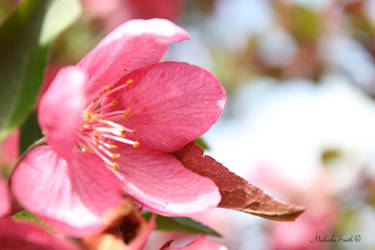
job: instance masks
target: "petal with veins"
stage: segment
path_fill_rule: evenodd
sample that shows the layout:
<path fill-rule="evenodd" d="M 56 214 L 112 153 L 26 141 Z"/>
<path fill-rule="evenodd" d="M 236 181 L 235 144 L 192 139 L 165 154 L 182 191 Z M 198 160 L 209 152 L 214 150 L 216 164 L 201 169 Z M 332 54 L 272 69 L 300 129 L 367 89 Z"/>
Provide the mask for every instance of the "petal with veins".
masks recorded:
<path fill-rule="evenodd" d="M 108 35 L 87 55 L 78 63 L 78 67 L 86 71 L 89 76 L 88 89 L 88 93 L 93 94 L 107 85 L 118 80 L 124 75 L 138 68 L 159 62 L 165 53 L 170 43 L 176 43 L 190 38 L 186 31 L 169 21 L 162 19 L 157 19 L 143 20 L 139 19 L 126 22 L 118 27 Z"/>
<path fill-rule="evenodd" d="M 134 72 L 124 77 L 120 82 L 121 83 L 129 79 L 133 80 L 132 84 L 124 89 L 121 93 L 117 92 L 110 96 L 109 100 L 115 99 L 119 101 L 117 106 L 112 109 L 125 109 L 130 108 L 130 113 L 126 121 L 122 121 L 126 127 L 136 129 L 137 133 L 136 139 L 156 151 L 171 152 L 178 150 L 186 144 L 205 133 L 218 119 L 224 107 L 226 93 L 216 78 L 210 72 L 198 67 L 184 63 L 172 62 L 165 62 L 152 65 Z"/>
<path fill-rule="evenodd" d="M 121 156 L 118 160 L 120 168 L 116 173 L 121 181 L 125 191 L 131 195 L 146 207 L 161 214 L 168 215 L 187 215 L 204 211 L 216 207 L 220 200 L 220 195 L 215 184 L 209 179 L 196 174 L 187 169 L 175 158 L 169 154 L 151 151 L 143 147 L 135 149 L 128 146 L 122 146 L 119 150 Z"/>
<path fill-rule="evenodd" d="M 60 231 L 67 234 L 77 236 L 83 236 L 101 231 L 106 227 L 103 218 L 108 210 L 120 204 L 121 199 L 121 195 L 117 179 L 105 168 L 104 163 L 91 154 L 83 152 L 77 152 L 74 161 L 68 165 L 64 158 L 59 156 L 52 150 L 50 146 L 37 146 L 28 152 L 13 173 L 11 180 L 12 191 L 20 203 L 28 210 L 42 218 Z"/>
<path fill-rule="evenodd" d="M 82 114 L 87 104 L 87 101 L 84 88 L 86 80 L 86 76 L 84 72 L 77 67 L 69 66 L 60 71 L 43 97 L 40 103 L 38 115 L 39 123 L 46 137 L 48 144 L 61 156 L 68 160 L 72 159 L 72 154 L 78 132 L 79 121 L 82 119 Z"/>
<path fill-rule="evenodd" d="M 0 249 L 7 250 L 12 250 L 10 249 L 19 250 L 77 250 L 82 249 L 73 242 L 53 235 L 45 230 L 29 223 L 25 222 L 16 222 L 9 218 L 4 219 L 0 219 L 0 243 L 1 241 Z"/>

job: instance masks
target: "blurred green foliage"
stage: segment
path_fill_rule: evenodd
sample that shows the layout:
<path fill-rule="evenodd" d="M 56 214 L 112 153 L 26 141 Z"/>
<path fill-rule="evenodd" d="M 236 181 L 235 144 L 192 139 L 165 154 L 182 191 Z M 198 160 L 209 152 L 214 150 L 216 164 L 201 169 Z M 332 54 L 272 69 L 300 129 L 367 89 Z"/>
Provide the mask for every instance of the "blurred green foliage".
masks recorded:
<path fill-rule="evenodd" d="M 290 17 L 291 27 L 296 39 L 303 42 L 313 41 L 318 38 L 322 31 L 321 19 L 319 15 L 315 12 L 308 8 L 298 5 L 296 5 L 291 8 L 287 14 Z"/>
<path fill-rule="evenodd" d="M 38 44 L 40 34 L 42 29 L 43 19 L 50 1 L 27 0 L 21 3 L 13 14 L 6 19 L 0 28 L 0 52 L 2 55 L 0 59 L 0 72 L 1 76 L 0 91 L 0 140 L 4 137 L 20 124 L 32 106 L 37 95 L 42 82 L 45 60 L 47 53 L 46 49 Z"/>
<path fill-rule="evenodd" d="M 35 0 L 24 0 L 18 6 L 14 12 L 7 17 L 0 27 L 0 67 L 1 80 L 0 87 L 0 141 L 8 134 L 23 122 L 34 105 L 41 86 L 43 81 L 43 73 L 45 68 L 48 53 L 51 43 L 57 35 L 74 21 L 78 17 L 80 10 L 80 6 L 76 0 L 47 0 L 43 1 Z M 67 12 L 61 12 L 61 7 L 67 7 Z"/>
<path fill-rule="evenodd" d="M 34 224 L 45 227 L 46 226 L 44 222 L 40 219 L 28 211 L 27 210 L 23 210 L 13 215 L 13 219 L 17 221 L 27 221 Z"/>
<path fill-rule="evenodd" d="M 201 234 L 217 236 L 221 236 L 219 233 L 205 225 L 201 224 L 201 223 L 190 218 L 184 217 L 166 217 L 161 215 L 157 215 L 156 218 L 156 230 L 180 232 L 192 234 Z M 147 212 L 143 214 L 143 216 L 146 220 L 150 220 L 151 216 L 151 212 Z"/>
<path fill-rule="evenodd" d="M 19 151 L 21 155 L 35 142 L 41 138 L 43 137 L 40 127 L 39 128 L 37 113 L 36 111 L 32 111 L 29 115 L 28 117 L 21 127 L 20 138 L 20 144 L 19 142 L 20 151 Z"/>

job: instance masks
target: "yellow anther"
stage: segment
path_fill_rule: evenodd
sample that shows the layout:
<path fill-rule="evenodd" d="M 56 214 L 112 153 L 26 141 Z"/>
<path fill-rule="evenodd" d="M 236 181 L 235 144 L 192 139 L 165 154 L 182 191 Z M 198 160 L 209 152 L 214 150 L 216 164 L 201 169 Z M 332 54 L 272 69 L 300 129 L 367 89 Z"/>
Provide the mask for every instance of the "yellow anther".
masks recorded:
<path fill-rule="evenodd" d="M 85 121 L 86 123 L 90 122 L 91 117 L 91 113 L 92 114 L 90 110 L 86 110 L 84 113 Z"/>
<path fill-rule="evenodd" d="M 134 128 L 131 132 L 131 134 L 136 135 L 136 130 Z"/>
<path fill-rule="evenodd" d="M 112 157 L 113 160 L 115 160 L 119 158 L 120 156 L 120 154 L 116 153 L 118 154 L 113 154 Z"/>
<path fill-rule="evenodd" d="M 88 123 L 92 123 L 90 122 L 96 121 L 96 120 L 98 117 L 99 116 L 93 113 L 89 110 L 88 109 L 85 113 L 85 122 Z"/>
<path fill-rule="evenodd" d="M 111 144 L 113 145 L 108 145 L 108 147 L 106 148 L 111 149 L 116 149 L 117 147 L 118 146 Z"/>
<path fill-rule="evenodd" d="M 133 145 L 134 148 L 138 148 L 140 144 L 138 141 L 135 141 Z"/>
<path fill-rule="evenodd" d="M 103 94 L 107 92 L 113 88 L 114 84 L 112 83 L 108 84 L 107 86 L 102 89 L 101 93 Z"/>
<path fill-rule="evenodd" d="M 118 101 L 117 100 L 113 100 L 112 103 L 112 105 L 117 105 L 118 103 Z"/>
<path fill-rule="evenodd" d="M 125 111 L 124 116 L 123 114 L 123 119 L 126 120 L 127 120 L 131 110 L 129 109 L 131 108 L 127 108 Z"/>
<path fill-rule="evenodd" d="M 94 130 L 93 135 L 95 136 L 99 136 L 100 134 L 100 132 L 96 130 Z"/>
<path fill-rule="evenodd" d="M 92 114 L 90 122 L 96 121 L 98 117 L 98 115 Z"/>
<path fill-rule="evenodd" d="M 115 171 L 119 170 L 119 165 L 115 162 L 113 162 L 113 166 L 112 166 L 114 170 L 117 170 Z"/>
<path fill-rule="evenodd" d="M 124 83 L 128 86 L 130 85 L 135 81 L 133 79 L 129 79 Z"/>
<path fill-rule="evenodd" d="M 121 132 L 117 135 L 124 138 L 125 138 L 125 131 L 119 131 Z"/>
<path fill-rule="evenodd" d="M 94 153 L 94 151 L 89 147 L 85 147 L 85 149 L 87 152 Z"/>

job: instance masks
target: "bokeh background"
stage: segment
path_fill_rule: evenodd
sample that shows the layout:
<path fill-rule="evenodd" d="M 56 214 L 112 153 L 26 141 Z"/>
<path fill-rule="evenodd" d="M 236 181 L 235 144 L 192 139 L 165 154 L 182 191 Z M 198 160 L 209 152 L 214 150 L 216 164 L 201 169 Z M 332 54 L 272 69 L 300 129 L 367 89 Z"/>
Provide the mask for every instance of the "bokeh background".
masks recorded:
<path fill-rule="evenodd" d="M 92 48 L 102 37 L 119 24 L 132 18 L 145 18 L 160 17 L 172 20 L 188 31 L 193 39 L 171 46 L 164 60 L 184 61 L 209 69 L 217 76 L 227 91 L 228 97 L 225 111 L 220 120 L 203 138 L 209 147 L 207 152 L 231 170 L 281 200 L 306 206 L 307 210 L 295 223 L 272 222 L 246 214 L 220 209 L 195 217 L 223 234 L 223 238 L 211 237 L 215 241 L 219 242 L 234 250 L 265 249 L 295 250 L 310 249 L 375 249 L 375 0 L 82 0 L 82 15 L 76 23 L 58 37 L 49 56 L 42 92 L 46 89 L 60 67 L 75 63 Z M 175 233 L 154 232 L 146 249 L 156 249 L 171 238 L 175 238 L 177 243 L 187 242 L 194 236 Z M 18 147 L 9 138 L 10 143 L 2 147 L 1 164 L 10 166 L 14 163 L 11 156 Z M 0 23 L 16 5 L 18 1 L 0 0 Z M 315 242 L 316 236 L 340 238 L 335 242 Z M 18 132 L 14 132 L 13 138 L 18 138 Z"/>

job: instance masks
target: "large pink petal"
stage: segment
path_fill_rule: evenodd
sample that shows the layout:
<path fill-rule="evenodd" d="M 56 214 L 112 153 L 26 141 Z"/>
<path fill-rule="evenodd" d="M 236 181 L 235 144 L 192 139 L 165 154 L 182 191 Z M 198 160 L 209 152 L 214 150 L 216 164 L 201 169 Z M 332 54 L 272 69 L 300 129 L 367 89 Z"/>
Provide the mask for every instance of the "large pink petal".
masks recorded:
<path fill-rule="evenodd" d="M 167 20 L 159 19 L 152 19 L 148 20 L 134 20 L 126 22 L 118 27 L 108 35 L 87 55 L 77 65 L 85 70 L 89 76 L 89 88 L 88 92 L 92 94 L 106 85 L 116 81 L 124 75 L 138 68 L 146 66 L 160 61 L 166 51 L 169 44 L 179 42 L 189 38 L 188 33 L 184 30 L 171 22 Z"/>
<path fill-rule="evenodd" d="M 168 247 L 162 249 L 164 250 L 228 250 L 226 247 L 220 244 L 209 240 L 205 240 L 203 235 L 199 237 L 194 240 L 194 241 L 183 247 Z"/>
<path fill-rule="evenodd" d="M 11 202 L 8 185 L 6 181 L 0 176 L 0 218 L 9 214 L 10 214 L 11 210 Z"/>
<path fill-rule="evenodd" d="M 26 222 L 16 222 L 9 218 L 4 219 L 0 219 L 0 250 L 76 250 L 81 249 L 74 242 L 58 237 L 38 227 L 33 225 Z"/>
<path fill-rule="evenodd" d="M 187 169 L 173 156 L 166 153 L 154 152 L 142 147 L 135 149 L 130 146 L 125 146 L 118 151 L 122 155 L 118 160 L 121 169 L 117 171 L 117 175 L 122 182 L 124 190 L 146 207 L 153 211 L 166 215 L 187 215 L 208 210 L 217 206 L 221 198 L 216 185 L 209 179 L 196 174 Z"/>
<path fill-rule="evenodd" d="M 102 218 L 109 208 L 116 206 L 120 203 L 121 199 L 120 189 L 117 180 L 105 167 L 103 162 L 96 157 L 88 153 L 78 152 L 73 163 L 68 165 L 66 161 L 55 152 L 48 146 L 38 146 L 29 151 L 17 167 L 13 173 L 11 181 L 12 190 L 17 199 L 25 208 L 48 222 L 62 232 L 70 235 L 79 236 L 87 235 L 101 231 L 105 226 Z"/>
<path fill-rule="evenodd" d="M 135 81 L 123 90 L 113 94 L 112 97 L 118 100 L 118 105 L 113 109 L 125 109 L 130 108 L 131 112 L 128 120 L 124 122 L 126 127 L 136 129 L 137 133 L 136 139 L 145 144 L 154 150 L 166 152 L 172 152 L 179 149 L 189 142 L 205 133 L 218 119 L 224 107 L 226 95 L 224 90 L 216 78 L 209 72 L 196 66 L 191 65 L 184 63 L 168 62 L 153 65 L 134 72 L 126 76 L 120 83 L 124 82 L 128 79 L 132 79 Z M 109 97 L 109 101 L 113 100 Z"/>
<path fill-rule="evenodd" d="M 41 127 L 49 145 L 60 155 L 68 160 L 71 158 L 77 134 L 79 121 L 82 117 L 83 112 L 87 102 L 84 88 L 86 80 L 86 76 L 84 72 L 77 67 L 70 66 L 62 69 L 57 75 L 55 79 L 51 84 L 47 91 L 44 95 L 40 103 L 38 117 Z"/>

